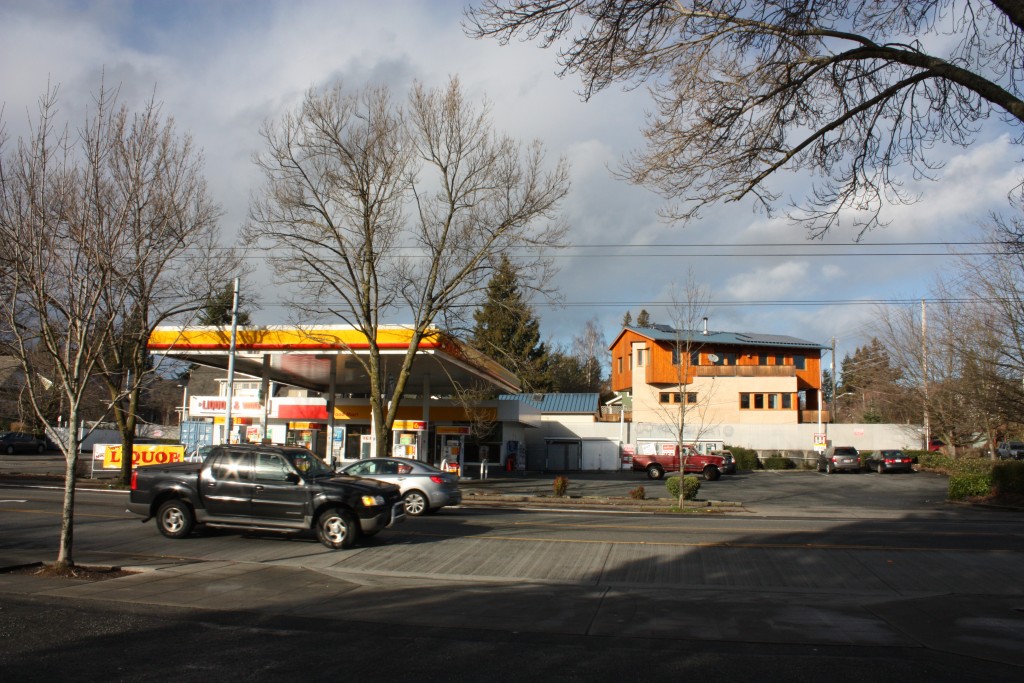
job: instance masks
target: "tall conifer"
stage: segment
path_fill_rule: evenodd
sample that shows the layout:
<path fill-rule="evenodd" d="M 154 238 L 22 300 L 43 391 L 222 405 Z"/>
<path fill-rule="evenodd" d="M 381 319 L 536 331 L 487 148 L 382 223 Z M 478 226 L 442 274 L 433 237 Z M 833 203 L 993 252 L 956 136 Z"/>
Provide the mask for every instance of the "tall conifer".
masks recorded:
<path fill-rule="evenodd" d="M 487 287 L 487 298 L 474 314 L 473 346 L 499 362 L 517 375 L 525 391 L 546 391 L 549 387 L 546 371 L 547 349 L 540 339 L 539 323 L 531 307 L 523 297 L 513 264 L 503 255 Z"/>

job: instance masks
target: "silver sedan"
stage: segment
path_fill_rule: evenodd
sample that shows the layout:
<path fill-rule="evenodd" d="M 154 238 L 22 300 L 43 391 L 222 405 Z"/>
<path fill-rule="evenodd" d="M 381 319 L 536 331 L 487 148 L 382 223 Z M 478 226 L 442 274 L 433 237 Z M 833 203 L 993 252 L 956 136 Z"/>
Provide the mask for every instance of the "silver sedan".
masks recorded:
<path fill-rule="evenodd" d="M 405 509 L 407 514 L 416 516 L 437 511 L 442 507 L 461 503 L 462 495 L 455 476 L 423 462 L 400 458 L 369 458 L 351 464 L 341 468 L 340 473 L 393 483 L 399 486 L 405 502 Z"/>

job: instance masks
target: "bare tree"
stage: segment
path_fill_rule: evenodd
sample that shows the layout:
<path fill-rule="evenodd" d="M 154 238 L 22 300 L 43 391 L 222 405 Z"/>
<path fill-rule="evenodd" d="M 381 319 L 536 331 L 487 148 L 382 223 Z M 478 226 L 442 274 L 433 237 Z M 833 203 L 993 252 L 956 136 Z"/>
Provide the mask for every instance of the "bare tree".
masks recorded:
<path fill-rule="evenodd" d="M 658 411 L 664 424 L 671 428 L 682 459 L 688 455 L 687 444 L 698 440 L 712 426 L 706 423 L 706 416 L 714 395 L 714 376 L 697 386 L 696 357 L 702 345 L 699 339 L 701 325 L 708 314 L 710 293 L 707 287 L 698 283 L 691 268 L 682 287 L 673 284 L 669 311 L 674 337 L 672 352 L 672 365 L 675 376 L 674 386 L 658 388 L 667 390 L 669 401 L 657 401 Z M 681 472 L 685 469 L 685 459 L 680 462 Z"/>
<path fill-rule="evenodd" d="M 173 119 L 163 116 L 160 106 L 152 99 L 136 114 L 123 106 L 115 108 L 109 93 L 101 93 L 101 105 L 112 110 L 106 122 L 83 131 L 82 146 L 89 151 L 88 163 L 103 175 L 108 188 L 101 201 L 95 202 L 96 219 L 114 225 L 129 246 L 116 266 L 125 279 L 125 289 L 114 292 L 119 301 L 104 301 L 105 308 L 116 316 L 117 325 L 109 329 L 106 352 L 98 359 L 109 394 L 112 411 L 122 439 L 122 482 L 128 484 L 132 467 L 130 456 L 139 419 L 140 391 L 151 382 L 155 369 L 145 346 L 153 328 L 174 318 L 189 318 L 202 310 L 224 282 L 243 270 L 235 251 L 221 247 L 217 220 L 221 213 L 210 197 L 202 173 L 203 159 L 188 135 L 178 136 Z"/>
<path fill-rule="evenodd" d="M 58 567 L 73 566 L 73 519 L 80 416 L 84 397 L 118 319 L 112 306 L 120 306 L 128 295 L 124 283 L 130 274 L 121 269 L 122 260 L 131 247 L 119 226 L 100 219 L 110 188 L 101 168 L 84 160 L 103 156 L 104 135 L 90 138 L 100 148 L 80 149 L 68 130 L 56 128 L 56 90 L 51 90 L 40 99 L 38 117 L 27 139 L 20 139 L 8 155 L 6 139 L 0 138 L 0 234 L 8 252 L 2 274 L 6 296 L 1 307 L 9 349 L 21 364 L 25 377 L 36 377 L 37 351 L 52 360 L 53 383 L 62 390 L 68 415 L 68 438 L 61 441 L 49 427 L 50 436 L 61 445 L 66 461 L 66 470 Z M 101 97 L 100 106 L 85 125 L 88 132 L 100 131 L 110 122 Z M 36 393 L 37 382 L 26 382 L 29 399 L 41 422 L 46 419 L 42 409 L 47 400 Z"/>
<path fill-rule="evenodd" d="M 593 390 L 606 392 L 607 388 L 604 384 L 606 377 L 604 360 L 608 355 L 608 347 L 596 317 L 587 321 L 581 333 L 572 338 L 572 353 L 578 359 L 582 376 L 582 382 Z"/>
<path fill-rule="evenodd" d="M 819 179 L 803 200 L 791 206 L 790 218 L 805 222 L 813 236 L 821 236 L 849 213 L 861 233 L 884 222 L 880 214 L 886 204 L 915 201 L 901 186 L 902 177 L 935 177 L 940 165 L 928 156 L 936 144 L 970 145 L 981 121 L 995 115 L 1019 132 L 1024 118 L 1021 83 L 1024 66 L 1024 7 L 1018 2 L 995 0 L 934 2 L 930 0 L 828 0 L 812 3 L 789 0 L 719 0 L 711 3 L 680 0 L 483 0 L 467 13 L 467 32 L 476 37 L 494 37 L 504 43 L 518 37 L 538 40 L 544 48 L 560 43 L 561 74 L 580 73 L 584 99 L 617 81 L 633 86 L 648 82 L 658 109 L 645 127 L 648 147 L 623 169 L 631 180 L 649 185 L 676 203 L 666 212 L 675 219 L 694 219 L 706 205 L 749 197 L 770 214 L 783 194 L 767 182 L 781 171 L 806 170 Z"/>
<path fill-rule="evenodd" d="M 455 78 L 445 88 L 431 91 L 418 84 L 410 92 L 406 107 L 397 106 L 386 88 L 369 88 L 349 94 L 339 86 L 319 92 L 310 90 L 297 110 L 262 128 L 267 150 L 256 158 L 266 177 L 265 190 L 253 201 L 245 234 L 252 243 L 266 248 L 278 279 L 296 292 L 289 303 L 308 320 L 339 319 L 363 332 L 369 351 L 356 357 L 369 378 L 378 454 L 384 454 L 390 429 L 398 409 L 420 341 L 438 323 L 454 326 L 481 296 L 499 256 L 508 255 L 534 284 L 546 283 L 550 264 L 536 254 L 560 242 L 565 228 L 555 220 L 557 206 L 568 191 L 568 169 L 562 160 L 547 171 L 543 147 L 538 141 L 526 147 L 494 131 L 488 107 L 476 108 L 466 101 Z M 390 382 L 382 368 L 377 329 L 392 317 L 409 321 L 410 343 L 397 376 Z"/>

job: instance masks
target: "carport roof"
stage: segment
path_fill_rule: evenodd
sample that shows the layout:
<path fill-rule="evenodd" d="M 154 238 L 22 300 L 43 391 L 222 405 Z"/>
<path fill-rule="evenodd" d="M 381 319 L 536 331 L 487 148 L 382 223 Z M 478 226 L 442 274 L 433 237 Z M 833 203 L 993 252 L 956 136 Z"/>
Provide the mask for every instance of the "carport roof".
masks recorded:
<path fill-rule="evenodd" d="M 369 352 L 368 337 L 358 329 L 348 326 L 297 327 L 270 326 L 237 328 L 234 371 L 262 378 L 265 366 L 268 378 L 272 381 L 322 392 L 329 391 L 331 367 L 336 369 L 335 393 L 340 394 L 367 394 L 370 389 L 369 379 L 355 356 L 366 356 Z M 485 382 L 504 392 L 519 392 L 519 383 L 515 376 L 491 358 L 436 328 L 431 328 L 422 336 L 407 387 L 411 393 L 418 393 L 428 379 L 431 394 L 443 395 L 452 393 L 455 386 L 467 387 L 475 383 Z M 157 327 L 150 337 L 147 348 L 151 353 L 205 366 L 227 370 L 230 352 L 230 329 L 219 327 Z M 413 330 L 403 326 L 380 326 L 377 336 L 384 376 L 396 376 L 413 336 Z"/>

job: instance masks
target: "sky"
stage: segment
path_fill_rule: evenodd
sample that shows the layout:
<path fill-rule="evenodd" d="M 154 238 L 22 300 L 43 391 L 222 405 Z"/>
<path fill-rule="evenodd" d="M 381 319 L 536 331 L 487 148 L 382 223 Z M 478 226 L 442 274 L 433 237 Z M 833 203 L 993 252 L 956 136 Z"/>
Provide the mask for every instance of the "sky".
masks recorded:
<path fill-rule="evenodd" d="M 9 137 L 23 135 L 40 96 L 50 87 L 59 86 L 61 111 L 72 126 L 80 122 L 101 82 L 120 88 L 120 101 L 137 110 L 152 96 L 204 153 L 204 173 L 214 200 L 224 209 L 220 227 L 229 243 L 245 220 L 250 196 L 262 183 L 251 156 L 262 149 L 259 127 L 293 108 L 309 87 L 386 85 L 403 94 L 415 80 L 438 88 L 457 75 L 470 100 L 491 102 L 496 129 L 524 141 L 541 139 L 553 159 L 563 155 L 571 165 L 572 190 L 562 206 L 572 246 L 557 254 L 560 307 L 535 299 L 542 335 L 552 345 L 568 345 L 594 319 L 609 344 L 621 330 L 623 314 L 647 309 L 653 322 L 669 323 L 673 291 L 681 291 L 690 275 L 710 293 L 709 325 L 713 330 L 787 335 L 837 347 L 836 363 L 872 337 L 879 301 L 927 298 L 937 275 L 956 267 L 946 244 L 977 240 L 990 211 L 1008 211 L 1007 194 L 1024 174 L 1012 141 L 1015 131 L 996 120 L 985 124 L 970 148 L 934 151 L 945 164 L 936 183 L 906 178 L 907 189 L 921 194 L 921 202 L 891 210 L 892 223 L 857 240 L 854 232 L 832 232 L 823 241 L 809 242 L 803 229 L 755 212 L 749 202 L 716 206 L 685 227 L 665 223 L 657 214 L 664 201 L 652 192 L 615 178 L 610 171 L 644 142 L 640 132 L 651 102 L 646 89 L 613 87 L 583 102 L 578 77 L 557 77 L 556 51 L 525 42 L 508 45 L 466 37 L 461 26 L 464 0 L 392 0 L 105 1 L 3 0 L 0 4 L 0 104 Z M 257 278 L 248 285 L 261 292 L 256 324 L 284 324 L 288 319 L 277 290 Z M 795 196 L 807 190 L 809 179 L 794 175 L 777 179 L 778 187 Z"/>

